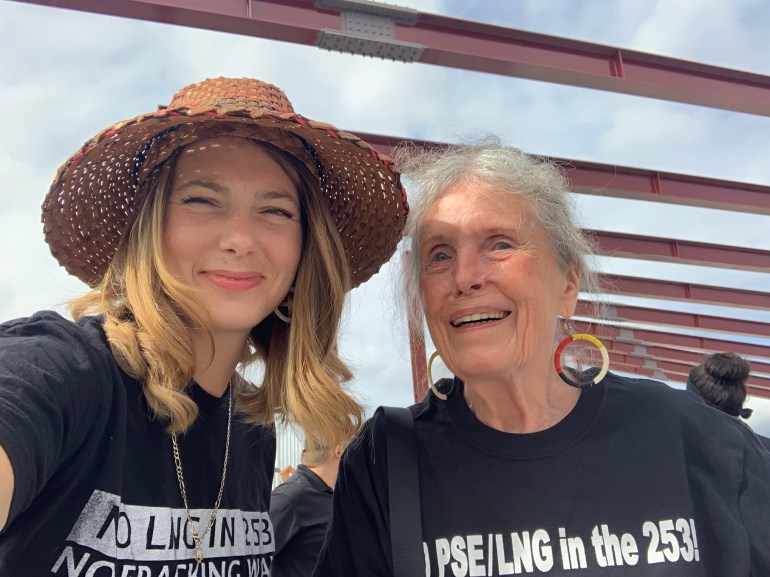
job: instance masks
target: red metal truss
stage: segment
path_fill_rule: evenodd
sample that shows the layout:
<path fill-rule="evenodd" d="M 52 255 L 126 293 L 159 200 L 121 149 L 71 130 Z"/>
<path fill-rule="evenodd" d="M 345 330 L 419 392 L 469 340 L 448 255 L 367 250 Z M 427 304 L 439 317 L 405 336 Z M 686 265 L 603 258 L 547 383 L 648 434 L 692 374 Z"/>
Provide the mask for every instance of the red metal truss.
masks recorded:
<path fill-rule="evenodd" d="M 602 340 L 609 339 L 628 342 L 645 346 L 655 346 L 664 348 L 699 352 L 705 354 L 731 351 L 743 356 L 770 361 L 770 346 L 759 343 L 748 343 L 734 340 L 705 337 L 672 333 L 658 327 L 633 328 L 608 324 L 589 323 L 584 321 L 575 321 L 575 327 L 577 332 L 595 335 Z"/>
<path fill-rule="evenodd" d="M 424 47 L 417 61 L 423 63 L 680 102 L 760 115 L 770 116 L 770 79 L 765 76 L 607 46 L 426 13 L 416 13 L 416 21 L 409 23 L 394 22 L 395 41 Z M 342 31 L 342 17 L 339 12 L 318 8 L 312 0 L 18 0 L 36 4 L 73 9 L 253 36 L 308 45 L 317 45 L 322 30 Z"/>
<path fill-rule="evenodd" d="M 625 305 L 610 305 L 607 312 L 608 316 L 605 320 L 610 320 L 648 325 L 680 327 L 708 331 L 716 331 L 761 338 L 770 338 L 770 324 L 760 322 L 714 316 Z M 579 301 L 575 315 L 592 317 L 595 313 L 591 302 Z"/>
<path fill-rule="evenodd" d="M 731 289 L 684 283 L 623 276 L 625 277 L 604 275 L 601 279 L 602 289 L 608 293 L 613 294 L 661 299 L 665 300 L 756 309 L 761 310 L 770 310 L 770 293 L 766 292 Z"/>
<path fill-rule="evenodd" d="M 625 167 L 551 157 L 553 161 L 562 166 L 571 182 L 573 192 L 609 197 L 669 203 L 697 207 L 770 215 L 770 186 L 744 183 L 636 168 Z M 381 152 L 390 155 L 395 147 L 406 139 L 389 136 L 355 131 L 357 135 Z M 409 138 L 408 141 L 421 146 L 443 146 L 447 144 Z"/>
<path fill-rule="evenodd" d="M 605 338 L 601 339 L 608 350 L 623 354 L 683 364 L 692 367 L 702 364 L 708 355 L 702 351 L 692 351 L 638 343 L 625 339 Z M 770 374 L 770 358 L 751 360 L 752 369 L 757 372 Z"/>
<path fill-rule="evenodd" d="M 617 257 L 707 266 L 763 272 L 770 272 L 770 251 L 748 248 L 725 246 L 623 233 L 588 231 L 594 236 L 602 253 Z"/>
<path fill-rule="evenodd" d="M 664 378 L 669 381 L 686 384 L 691 366 L 679 363 L 659 360 L 652 361 L 633 355 L 625 355 L 621 353 L 610 352 L 610 367 L 618 371 L 627 371 L 631 369 L 637 369 L 634 373 L 659 379 Z M 763 376 L 751 375 L 746 383 L 750 393 L 766 397 L 770 395 L 770 379 Z"/>

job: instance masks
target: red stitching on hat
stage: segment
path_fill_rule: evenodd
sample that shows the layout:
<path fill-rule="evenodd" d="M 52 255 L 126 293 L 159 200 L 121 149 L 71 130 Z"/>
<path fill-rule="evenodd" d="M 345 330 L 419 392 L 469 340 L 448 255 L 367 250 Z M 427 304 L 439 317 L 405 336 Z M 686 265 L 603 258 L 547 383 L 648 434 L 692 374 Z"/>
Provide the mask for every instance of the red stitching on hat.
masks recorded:
<path fill-rule="evenodd" d="M 295 115 L 291 117 L 291 120 L 293 120 L 299 124 L 304 127 L 307 127 L 308 125 L 307 121 L 301 116 L 299 115 Z"/>

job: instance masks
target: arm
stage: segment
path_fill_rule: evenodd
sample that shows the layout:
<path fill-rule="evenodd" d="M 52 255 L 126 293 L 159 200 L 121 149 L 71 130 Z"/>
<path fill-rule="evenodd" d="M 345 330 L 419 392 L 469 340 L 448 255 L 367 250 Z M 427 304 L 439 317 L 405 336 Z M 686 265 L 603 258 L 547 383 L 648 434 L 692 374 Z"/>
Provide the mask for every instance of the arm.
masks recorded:
<path fill-rule="evenodd" d="M 0 445 L 0 532 L 3 530 L 7 521 L 14 488 L 14 479 L 12 466 L 7 454 L 4 449 Z"/>
<path fill-rule="evenodd" d="M 52 313 L 0 324 L 0 522 L 7 529 L 17 515 L 26 510 L 58 468 L 59 463 L 76 453 L 99 414 L 100 401 L 110 370 L 107 365 L 110 356 L 105 347 L 99 350 L 92 334 Z"/>
<path fill-rule="evenodd" d="M 391 555 L 387 471 L 383 418 L 379 414 L 367 423 L 357 438 L 346 450 L 342 458 L 336 487 L 334 492 L 333 517 L 313 577 L 393 577 Z"/>

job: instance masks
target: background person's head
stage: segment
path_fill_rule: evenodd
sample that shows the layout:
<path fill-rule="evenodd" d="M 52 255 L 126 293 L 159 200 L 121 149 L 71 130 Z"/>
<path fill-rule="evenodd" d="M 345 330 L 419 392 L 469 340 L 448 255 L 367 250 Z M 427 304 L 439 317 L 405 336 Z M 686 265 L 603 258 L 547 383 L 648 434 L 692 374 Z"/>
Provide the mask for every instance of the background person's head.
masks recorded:
<path fill-rule="evenodd" d="M 329 487 L 334 488 L 336 481 L 341 457 L 346 446 L 338 445 L 334 447 L 326 446 L 305 446 L 303 449 L 301 457 L 301 463 L 305 466 L 311 469 L 320 477 L 324 480 Z"/>
<path fill-rule="evenodd" d="M 750 374 L 750 366 L 749 362 L 733 352 L 723 352 L 710 355 L 703 363 L 691 369 L 687 384 L 687 389 L 698 394 L 709 404 L 729 415 L 746 419 L 752 414 L 752 409 L 742 408 L 748 394 L 746 382 Z"/>
<path fill-rule="evenodd" d="M 557 165 L 489 140 L 477 145 L 459 145 L 428 150 L 404 148 L 397 155 L 398 163 L 410 186 L 416 187 L 406 233 L 411 242 L 404 286 L 413 321 L 419 324 L 424 313 L 433 341 L 447 366 L 458 376 L 467 377 L 477 368 L 487 370 L 499 363 L 512 365 L 552 355 L 559 317 L 568 318 L 574 313 L 578 291 L 596 292 L 597 278 L 589 264 L 593 254 L 592 246 L 576 225 L 566 179 Z M 473 312 L 487 315 L 480 322 L 508 327 L 486 344 L 469 335 L 475 319 L 465 317 Z"/>

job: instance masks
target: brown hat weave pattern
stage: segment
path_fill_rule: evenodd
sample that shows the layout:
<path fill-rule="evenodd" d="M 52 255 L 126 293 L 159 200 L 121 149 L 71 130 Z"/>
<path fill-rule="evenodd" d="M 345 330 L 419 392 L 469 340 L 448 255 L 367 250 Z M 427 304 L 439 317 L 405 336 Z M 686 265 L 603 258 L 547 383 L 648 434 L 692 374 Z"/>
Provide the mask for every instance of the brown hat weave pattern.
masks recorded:
<path fill-rule="evenodd" d="M 341 131 L 330 125 L 305 118 L 295 113 L 289 100 L 279 88 L 259 80 L 216 78 L 188 86 L 176 93 L 169 106 L 117 124 L 100 132 L 62 165 L 44 201 L 42 219 L 45 237 L 53 255 L 67 271 L 93 287 L 101 281 L 123 235 L 133 224 L 148 191 L 143 185 L 149 176 L 178 149 L 201 139 L 229 135 L 266 141 L 295 156 L 319 177 L 323 196 L 340 233 L 351 270 L 353 287 L 365 282 L 392 256 L 406 220 L 408 206 L 399 173 L 390 159 L 354 135 Z"/>

